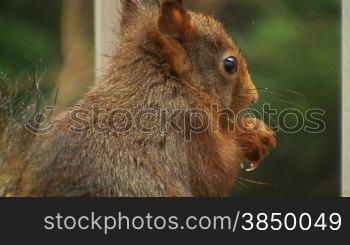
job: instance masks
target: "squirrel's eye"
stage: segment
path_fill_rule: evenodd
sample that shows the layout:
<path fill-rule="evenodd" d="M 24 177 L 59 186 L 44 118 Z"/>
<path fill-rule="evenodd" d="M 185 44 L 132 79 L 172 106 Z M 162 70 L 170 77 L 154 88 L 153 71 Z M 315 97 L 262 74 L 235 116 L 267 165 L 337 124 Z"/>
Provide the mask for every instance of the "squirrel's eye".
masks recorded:
<path fill-rule="evenodd" d="M 237 59 L 235 57 L 231 56 L 227 58 L 226 58 L 224 62 L 224 67 L 227 73 L 228 72 L 230 74 L 234 74 L 237 70 Z"/>

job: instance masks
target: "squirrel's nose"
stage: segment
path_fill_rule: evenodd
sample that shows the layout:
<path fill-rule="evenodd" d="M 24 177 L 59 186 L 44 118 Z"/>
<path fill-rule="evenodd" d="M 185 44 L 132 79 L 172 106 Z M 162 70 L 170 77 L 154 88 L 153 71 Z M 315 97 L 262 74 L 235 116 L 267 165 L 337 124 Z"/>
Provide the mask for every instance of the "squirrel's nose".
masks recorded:
<path fill-rule="evenodd" d="M 245 84 L 246 84 L 248 92 L 249 90 L 250 92 L 249 100 L 246 102 L 253 104 L 257 103 L 259 98 L 258 92 L 255 85 L 251 79 L 249 73 L 248 74 L 247 79 Z"/>
<path fill-rule="evenodd" d="M 251 81 L 250 86 L 250 91 L 251 91 L 249 99 L 251 100 L 249 101 L 247 102 L 250 102 L 252 104 L 256 104 L 258 102 L 259 96 L 258 92 L 254 84 Z"/>
<path fill-rule="evenodd" d="M 255 88 L 255 92 L 251 100 L 251 104 L 256 104 L 258 102 L 259 96 Z"/>

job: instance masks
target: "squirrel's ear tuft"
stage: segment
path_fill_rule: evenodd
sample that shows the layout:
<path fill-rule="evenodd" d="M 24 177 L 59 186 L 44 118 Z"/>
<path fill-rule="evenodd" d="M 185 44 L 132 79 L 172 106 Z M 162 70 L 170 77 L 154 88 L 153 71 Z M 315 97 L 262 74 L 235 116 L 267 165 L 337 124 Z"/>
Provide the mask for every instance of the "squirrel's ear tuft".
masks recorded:
<path fill-rule="evenodd" d="M 143 7 L 142 2 L 142 0 L 122 0 L 121 3 L 121 10 L 122 8 L 121 15 L 121 24 L 122 28 L 128 24 L 132 18 L 134 13 L 138 10 L 138 9 Z"/>
<path fill-rule="evenodd" d="M 191 39 L 194 33 L 194 29 L 191 18 L 190 14 L 186 11 L 183 5 L 182 0 L 161 0 L 160 13 L 159 19 L 158 21 L 159 29 L 161 32 L 171 36 L 172 37 L 181 41 L 186 41 Z"/>

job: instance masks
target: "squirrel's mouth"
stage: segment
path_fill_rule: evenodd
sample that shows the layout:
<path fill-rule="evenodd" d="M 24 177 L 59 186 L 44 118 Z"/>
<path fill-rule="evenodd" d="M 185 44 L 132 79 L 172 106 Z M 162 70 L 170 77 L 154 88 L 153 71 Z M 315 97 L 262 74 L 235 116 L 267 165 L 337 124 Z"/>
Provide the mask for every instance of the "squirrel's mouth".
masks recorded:
<path fill-rule="evenodd" d="M 230 110 L 232 110 L 236 116 L 237 115 L 238 115 L 245 112 L 257 104 L 258 100 L 258 96 L 254 97 L 250 97 L 244 96 L 240 97 L 236 96 L 233 100 L 230 106 Z"/>

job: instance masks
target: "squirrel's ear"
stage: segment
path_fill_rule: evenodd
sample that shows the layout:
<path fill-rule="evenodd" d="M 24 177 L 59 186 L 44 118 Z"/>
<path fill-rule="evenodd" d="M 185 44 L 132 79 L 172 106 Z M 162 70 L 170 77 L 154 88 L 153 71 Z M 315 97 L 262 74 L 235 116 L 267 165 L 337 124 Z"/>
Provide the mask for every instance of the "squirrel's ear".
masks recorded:
<path fill-rule="evenodd" d="M 162 0 L 160 7 L 160 14 L 158 22 L 159 28 L 161 32 L 171 36 L 172 37 L 181 41 L 190 40 L 194 33 L 194 29 L 191 18 L 190 14 L 186 11 L 183 5 L 182 0 Z"/>
<path fill-rule="evenodd" d="M 121 3 L 121 10 L 122 8 L 121 15 L 121 26 L 122 28 L 127 25 L 135 12 L 140 8 L 142 8 L 142 0 L 122 0 Z"/>

